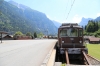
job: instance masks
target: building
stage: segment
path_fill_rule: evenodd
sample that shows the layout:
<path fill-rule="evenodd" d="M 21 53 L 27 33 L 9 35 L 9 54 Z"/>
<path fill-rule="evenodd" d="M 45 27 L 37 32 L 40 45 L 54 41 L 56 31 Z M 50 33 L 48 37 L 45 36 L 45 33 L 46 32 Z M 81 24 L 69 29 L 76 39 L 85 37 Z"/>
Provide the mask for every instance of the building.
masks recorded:
<path fill-rule="evenodd" d="M 14 40 L 24 40 L 33 39 L 33 37 L 31 36 L 14 36 Z"/>
<path fill-rule="evenodd" d="M 89 39 L 89 43 L 94 44 L 99 44 L 100 42 L 100 38 L 92 37 L 90 38 Z"/>
<path fill-rule="evenodd" d="M 99 44 L 100 42 L 100 38 L 98 38 L 94 36 L 84 36 L 84 41 L 87 43 L 95 44 Z"/>
<path fill-rule="evenodd" d="M 9 35 L 4 36 L 2 39 L 5 40 L 13 40 L 13 36 Z"/>
<path fill-rule="evenodd" d="M 89 38 L 94 38 L 96 36 L 83 36 L 84 40 L 89 40 Z"/>

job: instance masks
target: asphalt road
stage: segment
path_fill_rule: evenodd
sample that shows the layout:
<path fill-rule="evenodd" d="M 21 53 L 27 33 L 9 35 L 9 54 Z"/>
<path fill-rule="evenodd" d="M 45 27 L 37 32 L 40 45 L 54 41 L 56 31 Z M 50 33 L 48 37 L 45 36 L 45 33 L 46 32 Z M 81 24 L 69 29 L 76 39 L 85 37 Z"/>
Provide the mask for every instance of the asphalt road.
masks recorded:
<path fill-rule="evenodd" d="M 43 61 L 48 53 L 51 49 L 54 44 L 55 44 L 57 40 L 49 39 L 51 40 L 46 39 L 44 40 L 15 40 L 3 41 L 2 45 L 0 42 L 0 66 L 40 66 Z"/>

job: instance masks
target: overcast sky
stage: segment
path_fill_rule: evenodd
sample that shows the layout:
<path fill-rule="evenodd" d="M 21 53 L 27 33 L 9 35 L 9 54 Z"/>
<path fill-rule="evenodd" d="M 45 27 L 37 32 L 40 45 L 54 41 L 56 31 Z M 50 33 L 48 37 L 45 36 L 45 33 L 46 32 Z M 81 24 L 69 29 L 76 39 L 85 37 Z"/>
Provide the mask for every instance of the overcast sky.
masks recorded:
<path fill-rule="evenodd" d="M 45 13 L 49 19 L 57 21 L 62 23 L 65 22 L 75 22 L 79 23 L 81 21 L 82 17 L 89 18 L 95 18 L 99 16 L 100 16 L 100 0 L 12 0 L 20 4 L 21 4 L 25 5 L 35 10 Z M 71 11 L 70 10 L 72 4 L 73 4 Z M 8 1 L 10 0 L 5 0 Z M 69 13 L 69 17 L 68 14 L 68 13 Z M 74 1 L 74 5 L 73 3 Z M 66 17 L 68 16 L 68 18 Z M 70 11 L 70 14 L 69 12 Z"/>

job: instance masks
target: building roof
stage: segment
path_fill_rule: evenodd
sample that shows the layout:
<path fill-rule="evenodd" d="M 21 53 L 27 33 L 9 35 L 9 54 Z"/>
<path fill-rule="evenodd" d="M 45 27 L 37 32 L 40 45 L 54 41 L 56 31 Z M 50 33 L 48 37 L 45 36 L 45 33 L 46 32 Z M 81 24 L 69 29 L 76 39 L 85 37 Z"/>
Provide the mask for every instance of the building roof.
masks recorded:
<path fill-rule="evenodd" d="M 0 35 L 1 33 L 4 34 L 8 34 L 8 32 L 2 31 L 0 31 Z"/>
<path fill-rule="evenodd" d="M 100 38 L 92 37 L 90 37 L 89 40 L 92 41 L 100 41 Z"/>
<path fill-rule="evenodd" d="M 13 38 L 13 36 L 11 35 L 7 35 L 2 38 L 6 38 L 9 37 L 9 38 Z"/>
<path fill-rule="evenodd" d="M 95 38 L 95 36 L 82 36 L 85 38 Z"/>

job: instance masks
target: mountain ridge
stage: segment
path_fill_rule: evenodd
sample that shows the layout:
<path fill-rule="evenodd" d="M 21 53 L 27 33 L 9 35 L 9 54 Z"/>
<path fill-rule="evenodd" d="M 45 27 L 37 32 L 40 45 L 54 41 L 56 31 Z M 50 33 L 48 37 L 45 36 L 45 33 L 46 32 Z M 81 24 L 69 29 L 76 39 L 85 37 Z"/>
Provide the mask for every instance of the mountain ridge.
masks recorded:
<path fill-rule="evenodd" d="M 100 21 L 100 16 L 98 16 L 98 17 L 94 19 L 92 18 L 83 18 L 85 17 L 82 18 L 80 23 L 78 24 L 82 26 L 83 26 L 87 25 L 89 20 Z"/>
<path fill-rule="evenodd" d="M 45 14 L 40 12 L 27 7 L 23 5 L 24 9 L 23 11 L 23 8 L 16 6 L 8 2 L 4 1 L 0 7 L 0 8 L 2 12 L 2 16 L 0 16 L 1 17 L 3 18 L 0 20 L 0 26 L 1 24 L 0 28 L 4 28 L 2 30 L 9 31 L 22 31 L 23 33 L 30 32 L 35 32 L 33 31 L 40 32 L 44 32 L 42 33 L 46 34 L 45 31 L 48 31 L 48 34 L 56 34 L 57 32 L 57 28 L 51 20 L 47 18 Z M 7 29 L 6 24 L 7 26 L 6 22 L 9 21 L 9 26 L 8 24 L 9 29 Z M 14 4 L 18 4 L 16 3 L 14 2 Z M 5 17 L 5 21 L 4 23 L 4 19 Z M 4 27 L 3 26 L 4 24 Z M 22 27 L 23 26 L 25 27 Z"/>
<path fill-rule="evenodd" d="M 56 27 L 59 28 L 61 25 L 62 24 L 54 20 L 52 20 Z"/>

